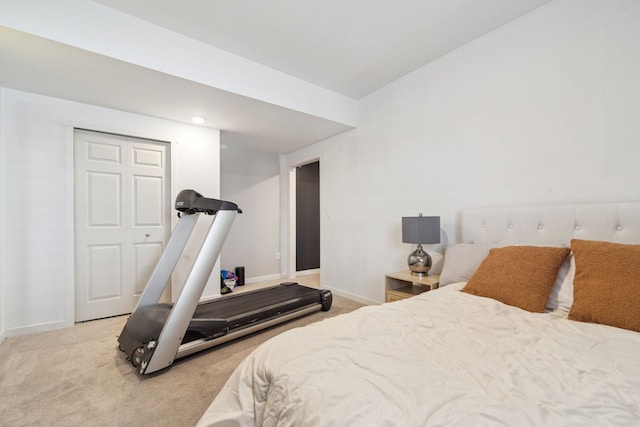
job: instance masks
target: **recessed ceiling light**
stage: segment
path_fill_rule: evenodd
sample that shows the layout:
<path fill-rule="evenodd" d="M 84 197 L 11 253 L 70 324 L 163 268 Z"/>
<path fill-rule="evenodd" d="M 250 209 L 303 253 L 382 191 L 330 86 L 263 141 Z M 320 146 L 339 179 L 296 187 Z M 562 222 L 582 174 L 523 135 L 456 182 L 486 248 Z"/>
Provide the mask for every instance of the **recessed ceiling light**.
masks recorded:
<path fill-rule="evenodd" d="M 195 116 L 191 119 L 193 123 L 200 124 L 204 124 L 206 121 L 207 120 L 203 117 L 199 116 Z"/>

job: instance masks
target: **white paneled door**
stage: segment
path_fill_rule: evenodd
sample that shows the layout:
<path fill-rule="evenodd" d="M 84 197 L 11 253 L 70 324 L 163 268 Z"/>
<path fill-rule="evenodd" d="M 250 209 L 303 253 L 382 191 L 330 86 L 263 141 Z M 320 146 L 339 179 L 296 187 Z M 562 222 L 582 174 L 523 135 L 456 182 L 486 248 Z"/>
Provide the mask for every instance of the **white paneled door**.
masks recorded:
<path fill-rule="evenodd" d="M 81 130 L 74 132 L 75 192 L 75 321 L 83 321 L 128 313 L 133 310 L 170 234 L 170 192 L 168 176 L 169 144 L 121 136 Z"/>

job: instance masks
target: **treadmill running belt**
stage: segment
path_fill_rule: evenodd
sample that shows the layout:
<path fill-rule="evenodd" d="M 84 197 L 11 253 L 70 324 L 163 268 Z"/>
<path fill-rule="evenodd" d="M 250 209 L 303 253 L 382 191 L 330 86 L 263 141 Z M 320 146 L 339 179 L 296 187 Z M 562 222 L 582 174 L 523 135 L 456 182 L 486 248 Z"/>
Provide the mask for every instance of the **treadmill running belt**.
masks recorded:
<path fill-rule="evenodd" d="M 307 287 L 294 283 L 285 283 L 270 287 L 223 297 L 209 302 L 199 304 L 195 311 L 194 318 L 222 318 L 226 319 L 231 323 L 233 319 L 256 313 L 261 312 L 272 307 L 278 307 L 290 305 L 303 306 L 316 303 L 320 304 L 319 290 Z"/>
<path fill-rule="evenodd" d="M 207 303 L 200 304 L 196 310 L 189 329 L 201 329 L 196 324 L 208 323 L 209 318 L 212 322 L 216 319 L 225 320 L 228 331 L 248 326 L 258 322 L 263 321 L 282 314 L 295 311 L 315 304 L 324 306 L 321 290 L 310 288 L 294 283 L 284 283 L 275 286 L 230 296 L 226 296 Z"/>

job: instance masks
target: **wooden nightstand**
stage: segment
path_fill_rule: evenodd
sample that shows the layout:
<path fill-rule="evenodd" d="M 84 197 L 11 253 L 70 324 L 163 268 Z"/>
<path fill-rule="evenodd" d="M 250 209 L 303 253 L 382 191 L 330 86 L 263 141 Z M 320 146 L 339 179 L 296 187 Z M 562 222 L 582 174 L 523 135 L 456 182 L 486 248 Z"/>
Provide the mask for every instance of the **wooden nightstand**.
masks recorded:
<path fill-rule="evenodd" d="M 438 287 L 439 281 L 439 275 L 418 276 L 414 275 L 408 270 L 392 273 L 385 275 L 385 288 L 386 302 L 396 301 L 414 296 Z"/>

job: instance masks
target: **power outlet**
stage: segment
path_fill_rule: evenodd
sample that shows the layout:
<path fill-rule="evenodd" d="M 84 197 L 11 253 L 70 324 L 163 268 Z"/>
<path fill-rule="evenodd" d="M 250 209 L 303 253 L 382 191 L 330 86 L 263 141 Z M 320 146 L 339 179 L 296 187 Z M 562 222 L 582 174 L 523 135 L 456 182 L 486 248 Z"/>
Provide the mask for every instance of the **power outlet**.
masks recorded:
<path fill-rule="evenodd" d="M 275 258 L 276 260 L 280 260 L 281 259 L 281 255 L 280 252 L 275 252 Z"/>

